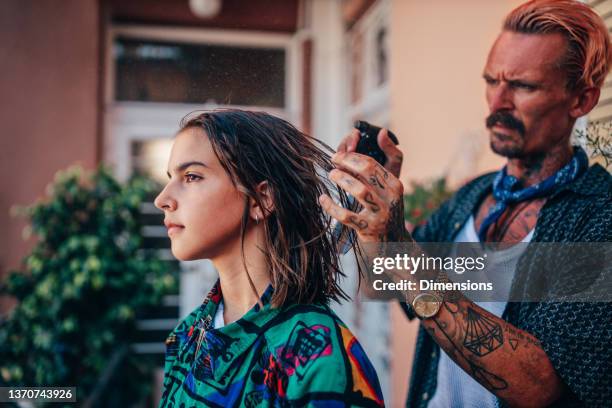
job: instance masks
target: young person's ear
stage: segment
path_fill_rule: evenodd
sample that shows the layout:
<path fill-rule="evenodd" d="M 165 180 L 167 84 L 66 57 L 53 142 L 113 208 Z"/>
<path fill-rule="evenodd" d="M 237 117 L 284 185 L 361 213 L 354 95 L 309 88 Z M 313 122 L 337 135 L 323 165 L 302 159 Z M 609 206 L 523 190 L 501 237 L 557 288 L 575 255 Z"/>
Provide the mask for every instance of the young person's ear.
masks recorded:
<path fill-rule="evenodd" d="M 595 87 L 591 87 L 583 89 L 576 94 L 574 102 L 570 110 L 570 116 L 575 119 L 576 119 L 589 113 L 597 104 L 599 100 L 600 94 L 600 89 Z"/>
<path fill-rule="evenodd" d="M 250 215 L 252 219 L 256 221 L 256 223 L 263 220 L 268 217 L 270 213 L 274 212 L 274 201 L 273 192 L 270 185 L 267 181 L 262 181 L 257 185 L 256 190 L 256 194 L 258 195 L 261 206 L 253 199 L 250 200 Z"/>

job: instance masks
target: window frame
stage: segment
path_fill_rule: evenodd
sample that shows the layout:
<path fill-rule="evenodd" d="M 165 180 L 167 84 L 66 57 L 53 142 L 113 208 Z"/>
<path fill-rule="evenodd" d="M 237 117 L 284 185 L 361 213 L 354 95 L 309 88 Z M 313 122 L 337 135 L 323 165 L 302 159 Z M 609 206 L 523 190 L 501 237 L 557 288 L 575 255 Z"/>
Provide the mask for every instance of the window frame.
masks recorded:
<path fill-rule="evenodd" d="M 231 108 L 262 110 L 285 119 L 299 127 L 301 126 L 301 59 L 299 43 L 293 34 L 269 33 L 259 31 L 206 29 L 182 27 L 124 25 L 118 24 L 108 28 L 105 43 L 104 127 L 105 131 L 104 160 L 111 165 L 120 180 L 127 180 L 131 174 L 132 166 L 131 147 L 132 141 L 171 137 L 178 129 L 180 119 L 189 112 L 202 109 Z M 196 44 L 219 45 L 252 48 L 276 48 L 285 50 L 285 107 L 281 108 L 212 103 L 197 104 L 186 103 L 134 101 L 115 101 L 115 90 L 116 66 L 113 51 L 113 44 L 118 37 L 131 39 Z"/>

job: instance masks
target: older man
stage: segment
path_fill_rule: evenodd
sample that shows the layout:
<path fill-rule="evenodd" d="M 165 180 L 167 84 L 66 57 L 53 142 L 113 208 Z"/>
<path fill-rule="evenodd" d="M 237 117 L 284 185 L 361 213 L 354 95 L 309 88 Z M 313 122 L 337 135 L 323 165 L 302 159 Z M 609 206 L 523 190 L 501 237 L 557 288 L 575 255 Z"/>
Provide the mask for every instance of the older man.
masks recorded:
<path fill-rule="evenodd" d="M 507 164 L 498 172 L 478 177 L 463 187 L 411 236 L 402 229 L 402 187 L 397 178 L 403 157 L 382 130 L 378 140 L 389 160 L 385 170 L 369 158 L 354 153 L 358 136 L 355 132 L 345 138 L 334 159 L 337 167 L 329 176 L 364 205 L 358 214 L 338 206 L 328 197 L 321 196 L 321 204 L 332 217 L 355 229 L 362 243 L 387 241 L 448 242 L 612 242 L 612 176 L 599 165 L 590 166 L 583 150 L 571 146 L 570 137 L 576 119 L 589 113 L 598 102 L 600 91 L 612 62 L 612 51 L 609 34 L 601 18 L 583 3 L 569 0 L 534 0 L 519 6 L 506 17 L 502 31 L 490 50 L 483 74 L 490 114 L 486 120 L 492 151 L 507 158 Z M 444 292 L 438 302 L 416 295 L 403 305 L 409 318 L 419 317 L 421 322 L 408 402 L 409 406 L 448 407 L 452 406 L 491 407 L 506 403 L 513 406 L 604 406 L 612 401 L 612 308 L 610 303 L 569 303 L 521 302 L 478 304 L 455 292 Z M 490 347 L 478 348 L 466 341 L 467 327 L 475 322 L 484 330 L 498 333 Z"/>

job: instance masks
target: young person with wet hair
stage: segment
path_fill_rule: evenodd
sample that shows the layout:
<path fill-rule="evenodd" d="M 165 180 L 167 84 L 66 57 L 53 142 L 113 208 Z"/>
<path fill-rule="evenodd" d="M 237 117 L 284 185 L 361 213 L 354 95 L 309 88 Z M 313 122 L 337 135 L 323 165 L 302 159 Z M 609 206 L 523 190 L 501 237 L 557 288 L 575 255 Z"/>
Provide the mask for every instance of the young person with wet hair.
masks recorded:
<path fill-rule="evenodd" d="M 596 105 L 612 62 L 610 35 L 601 17 L 583 2 L 569 0 L 531 0 L 510 11 L 490 51 L 483 72 L 489 115 L 486 120 L 492 150 L 507 160 L 500 171 L 479 176 L 462 187 L 423 224 L 410 233 L 404 231 L 402 189 L 395 188 L 402 157 L 400 152 L 389 152 L 387 157 L 399 164 L 389 174 L 370 158 L 355 153 L 358 134 L 346 136 L 333 160 L 339 169 L 329 175 L 364 205 L 358 213 L 335 204 L 328 196 L 320 198 L 325 210 L 340 221 L 355 228 L 359 241 L 368 242 L 494 242 L 513 244 L 521 242 L 590 243 L 612 243 L 612 175 L 598 164 L 589 165 L 585 151 L 571 144 L 572 129 L 577 119 L 589 113 Z M 600 287 L 576 292 L 576 271 L 590 268 L 583 260 L 571 259 L 562 251 L 545 267 L 532 250 L 511 258 L 515 266 L 502 276 L 519 301 L 477 303 L 456 291 L 412 293 L 403 307 L 410 320 L 419 317 L 420 323 L 407 407 L 485 407 L 514 406 L 608 407 L 612 398 L 612 304 L 589 296 Z M 559 292 L 577 294 L 580 301 L 529 301 L 528 296 L 533 287 L 557 300 Z M 609 286 L 610 264 L 602 262 L 596 270 Z"/>
<path fill-rule="evenodd" d="M 333 194 L 333 183 L 320 176 L 333 167 L 325 145 L 299 131 L 288 122 L 265 113 L 236 110 L 216 110 L 189 116 L 183 121 L 171 151 L 168 170 L 169 181 L 154 203 L 164 212 L 173 254 L 180 260 L 211 259 L 219 274 L 219 279 L 202 304 L 181 322 L 168 337 L 163 392 L 160 407 L 176 407 L 200 405 L 223 407 L 351 405 L 369 407 L 384 405 L 378 378 L 366 354 L 348 328 L 330 309 L 329 302 L 348 299 L 338 284 L 342 275 L 334 241 L 330 234 L 330 220 L 316 201 L 321 194 Z M 340 200 L 346 204 L 346 196 L 338 191 Z"/>

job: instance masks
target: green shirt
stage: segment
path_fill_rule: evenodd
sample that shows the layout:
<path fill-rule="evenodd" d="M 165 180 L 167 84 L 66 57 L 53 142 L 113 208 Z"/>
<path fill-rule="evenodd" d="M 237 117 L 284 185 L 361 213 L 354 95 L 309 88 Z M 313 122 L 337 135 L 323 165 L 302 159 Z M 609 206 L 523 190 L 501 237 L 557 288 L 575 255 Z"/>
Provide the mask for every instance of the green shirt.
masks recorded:
<path fill-rule="evenodd" d="M 279 308 L 271 307 L 272 286 L 268 287 L 262 298 L 263 310 L 257 304 L 239 320 L 218 329 L 212 328 L 212 321 L 222 297 L 220 286 L 218 281 L 201 306 L 196 309 L 175 328 L 166 341 L 164 390 L 159 407 L 190 407 L 194 406 L 239 407 L 267 406 L 272 407 L 301 406 L 319 407 L 352 406 L 384 406 L 383 398 L 376 372 L 361 346 L 343 322 L 326 305 L 292 305 Z"/>

